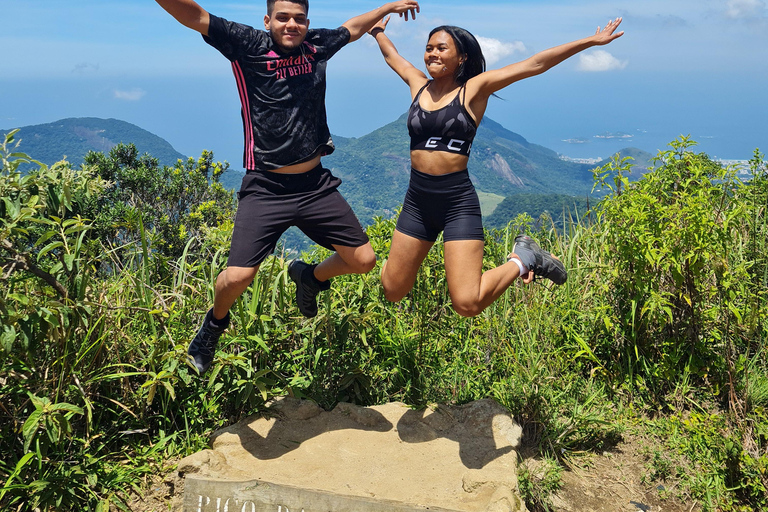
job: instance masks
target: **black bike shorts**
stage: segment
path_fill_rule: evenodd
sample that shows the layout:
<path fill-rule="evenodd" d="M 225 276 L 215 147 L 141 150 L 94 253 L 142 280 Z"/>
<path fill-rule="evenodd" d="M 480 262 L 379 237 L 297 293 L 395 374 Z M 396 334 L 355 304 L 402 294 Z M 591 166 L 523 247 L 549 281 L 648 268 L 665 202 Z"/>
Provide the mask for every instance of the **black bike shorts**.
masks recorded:
<path fill-rule="evenodd" d="M 280 237 L 289 227 L 296 226 L 318 245 L 333 251 L 333 245 L 356 247 L 366 245 L 368 238 L 349 205 L 337 189 L 342 182 L 328 170 L 319 165 L 306 173 L 294 174 L 284 174 L 266 171 L 249 171 L 243 179 L 238 196 L 239 201 L 228 262 L 228 266 L 255 267 L 273 252 Z"/>
<path fill-rule="evenodd" d="M 434 242 L 442 230 L 444 241 L 473 240 L 484 240 L 481 209 L 478 197 L 467 170 L 438 176 L 422 173 L 412 168 L 409 186 L 396 227 L 398 231 L 421 240 Z"/>

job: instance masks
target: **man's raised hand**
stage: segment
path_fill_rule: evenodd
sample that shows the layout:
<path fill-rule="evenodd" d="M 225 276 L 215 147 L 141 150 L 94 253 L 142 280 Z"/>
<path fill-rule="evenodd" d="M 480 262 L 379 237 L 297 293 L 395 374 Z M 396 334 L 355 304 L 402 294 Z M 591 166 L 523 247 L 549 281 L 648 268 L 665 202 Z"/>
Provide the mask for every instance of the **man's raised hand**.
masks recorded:
<path fill-rule="evenodd" d="M 393 2 L 388 10 L 392 13 L 396 13 L 400 15 L 400 17 L 404 17 L 406 21 L 409 19 L 409 12 L 411 19 L 415 19 L 416 13 L 420 12 L 420 8 L 418 2 L 415 0 L 400 0 L 396 2 Z"/>

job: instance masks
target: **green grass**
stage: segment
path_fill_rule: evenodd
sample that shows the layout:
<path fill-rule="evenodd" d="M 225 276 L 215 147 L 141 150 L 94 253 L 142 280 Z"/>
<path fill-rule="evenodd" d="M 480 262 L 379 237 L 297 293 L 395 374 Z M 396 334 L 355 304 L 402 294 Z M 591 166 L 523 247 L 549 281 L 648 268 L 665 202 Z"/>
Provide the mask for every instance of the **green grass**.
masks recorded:
<path fill-rule="evenodd" d="M 166 461 L 204 449 L 212 432 L 259 410 L 272 397 L 289 394 L 313 400 L 328 409 L 342 401 L 368 405 L 398 400 L 418 408 L 433 403 L 463 403 L 490 396 L 508 408 L 524 429 L 525 437 L 546 464 L 543 473 L 521 473 L 521 488 L 532 510 L 544 509 L 559 484 L 559 472 L 586 452 L 600 452 L 618 443 L 627 424 L 657 439 L 659 449 L 649 452 L 646 481 L 677 478 L 681 495 L 697 500 L 705 510 L 757 510 L 765 506 L 768 463 L 768 397 L 766 264 L 768 183 L 762 156 L 755 155 L 753 183 L 739 185 L 682 141 L 658 163 L 658 169 L 633 185 L 622 181 L 622 161 L 605 167 L 601 178 L 618 189 L 595 208 L 590 225 L 566 222 L 530 233 L 565 262 L 570 278 L 563 287 L 515 285 L 478 317 L 464 319 L 453 312 L 445 284 L 442 245 L 437 243 L 424 262 L 412 293 L 396 305 L 385 300 L 379 284 L 379 266 L 367 275 L 335 278 L 330 292 L 321 294 L 317 318 L 304 319 L 296 308 L 283 252 L 266 259 L 253 284 L 234 307 L 232 326 L 223 338 L 210 373 L 200 380 L 186 362 L 186 346 L 212 299 L 214 278 L 225 264 L 232 223 L 210 216 L 171 257 L 158 249 L 156 227 L 139 222 L 137 232 L 120 245 L 95 237 L 88 221 L 78 217 L 79 205 L 100 192 L 59 167 L 19 176 L 8 143 L 3 147 L 0 180 L 0 239 L 13 242 L 0 247 L 0 257 L 25 256 L 38 272 L 4 267 L 0 282 L 0 510 L 125 510 L 128 493 L 144 478 L 164 470 Z M 503 230 L 487 232 L 484 266 L 489 269 L 505 261 L 516 233 L 531 229 L 529 219 L 521 216 Z M 378 219 L 367 231 L 381 264 L 388 251 L 395 221 Z M 315 247 L 302 257 L 318 262 L 329 253 Z M 666 236 L 654 237 L 656 225 L 664 225 Z"/>

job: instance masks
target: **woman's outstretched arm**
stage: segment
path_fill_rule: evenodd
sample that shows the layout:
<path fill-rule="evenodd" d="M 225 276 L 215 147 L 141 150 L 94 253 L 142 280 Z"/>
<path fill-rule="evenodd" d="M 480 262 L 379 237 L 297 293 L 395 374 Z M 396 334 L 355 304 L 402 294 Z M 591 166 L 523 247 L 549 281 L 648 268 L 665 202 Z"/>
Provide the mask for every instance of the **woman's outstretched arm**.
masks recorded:
<path fill-rule="evenodd" d="M 427 81 L 426 75 L 415 67 L 407 60 L 399 54 L 395 46 L 385 33 L 385 29 L 391 17 L 387 16 L 376 24 L 368 33 L 374 37 L 385 60 L 388 65 L 410 86 L 412 91 L 417 90 Z"/>
<path fill-rule="evenodd" d="M 554 47 L 538 53 L 524 60 L 496 70 L 491 70 L 471 79 L 468 85 L 468 95 L 474 90 L 480 97 L 487 97 L 501 89 L 517 81 L 543 73 L 548 70 L 578 53 L 594 46 L 606 45 L 623 35 L 623 31 L 615 32 L 623 18 L 618 18 L 609 22 L 602 30 L 598 27 L 594 35 Z"/>

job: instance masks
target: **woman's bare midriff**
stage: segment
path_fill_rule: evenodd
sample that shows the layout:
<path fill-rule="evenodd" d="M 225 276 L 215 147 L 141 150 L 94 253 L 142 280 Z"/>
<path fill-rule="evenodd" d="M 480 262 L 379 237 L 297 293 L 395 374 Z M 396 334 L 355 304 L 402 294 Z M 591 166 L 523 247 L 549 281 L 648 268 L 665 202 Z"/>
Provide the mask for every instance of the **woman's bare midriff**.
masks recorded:
<path fill-rule="evenodd" d="M 467 156 L 451 154 L 446 152 L 437 151 L 415 150 L 410 152 L 412 167 L 418 171 L 426 174 L 435 175 L 443 175 L 461 171 L 467 169 L 468 160 Z"/>

